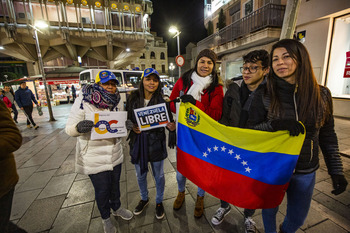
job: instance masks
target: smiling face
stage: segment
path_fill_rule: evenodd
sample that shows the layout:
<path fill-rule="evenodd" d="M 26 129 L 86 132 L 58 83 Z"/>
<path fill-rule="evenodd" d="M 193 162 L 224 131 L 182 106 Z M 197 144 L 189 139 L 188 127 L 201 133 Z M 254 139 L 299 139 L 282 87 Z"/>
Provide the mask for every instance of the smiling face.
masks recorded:
<path fill-rule="evenodd" d="M 108 82 L 104 83 L 100 83 L 100 86 L 103 86 L 101 87 L 110 93 L 114 94 L 115 92 L 116 94 L 117 86 L 117 82 L 114 80 L 109 80 Z"/>
<path fill-rule="evenodd" d="M 197 65 L 197 69 L 196 71 L 199 76 L 204 77 L 205 77 L 211 74 L 213 70 L 214 66 L 214 64 L 213 62 L 210 58 L 206 57 L 202 57 L 198 60 Z"/>
<path fill-rule="evenodd" d="M 250 91 L 254 91 L 264 79 L 264 76 L 268 73 L 269 69 L 267 68 L 262 67 L 262 62 L 260 61 L 256 61 L 258 62 L 247 62 L 243 64 L 243 71 L 242 76 L 245 83 Z"/>
<path fill-rule="evenodd" d="M 152 74 L 148 76 L 143 78 L 143 82 L 144 90 L 145 97 L 152 95 L 158 88 L 159 84 L 159 79 L 156 74 Z"/>
<path fill-rule="evenodd" d="M 272 64 L 272 68 L 274 72 L 279 78 L 283 79 L 289 83 L 294 84 L 295 84 L 295 76 L 297 65 L 296 61 L 292 58 L 284 46 L 279 48 L 277 48 L 273 51 Z"/>

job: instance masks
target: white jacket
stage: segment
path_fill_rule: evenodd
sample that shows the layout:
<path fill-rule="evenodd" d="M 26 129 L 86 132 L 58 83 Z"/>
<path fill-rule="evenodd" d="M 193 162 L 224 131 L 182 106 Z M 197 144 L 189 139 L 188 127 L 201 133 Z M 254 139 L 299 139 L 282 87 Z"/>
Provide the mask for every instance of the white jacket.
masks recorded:
<path fill-rule="evenodd" d="M 90 137 L 91 133 L 79 133 L 76 128 L 76 125 L 81 121 L 86 119 L 86 116 L 90 115 L 92 112 L 105 111 L 111 111 L 107 109 L 101 109 L 97 108 L 93 105 L 82 101 L 82 95 L 80 95 L 75 101 L 71 109 L 69 117 L 67 121 L 65 130 L 67 134 L 73 137 L 78 137 L 76 147 L 76 152 L 75 169 L 77 173 L 86 174 L 94 174 L 105 171 L 111 171 L 117 165 L 123 163 L 123 153 L 122 146 L 120 138 L 116 138 L 96 140 L 91 140 Z M 83 109 L 79 108 L 83 102 Z"/>

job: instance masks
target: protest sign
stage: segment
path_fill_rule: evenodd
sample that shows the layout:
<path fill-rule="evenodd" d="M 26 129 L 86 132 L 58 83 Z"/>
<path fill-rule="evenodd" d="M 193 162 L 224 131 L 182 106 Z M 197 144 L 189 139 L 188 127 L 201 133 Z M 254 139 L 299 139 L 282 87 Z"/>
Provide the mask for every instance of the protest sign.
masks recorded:
<path fill-rule="evenodd" d="M 136 109 L 134 109 L 134 111 L 138 125 L 141 131 L 144 131 L 149 130 L 154 128 L 165 127 L 168 122 L 169 122 L 169 118 L 167 110 L 165 103 L 161 103 L 163 104 L 152 105 L 152 106 Z"/>
<path fill-rule="evenodd" d="M 92 115 L 87 116 L 88 119 L 93 121 L 94 122 L 94 126 L 91 133 L 91 140 L 105 139 L 110 138 L 122 137 L 127 136 L 127 130 L 125 124 L 126 119 L 127 121 L 127 112 L 123 111 L 119 111 L 117 112 L 95 112 L 90 114 Z"/>

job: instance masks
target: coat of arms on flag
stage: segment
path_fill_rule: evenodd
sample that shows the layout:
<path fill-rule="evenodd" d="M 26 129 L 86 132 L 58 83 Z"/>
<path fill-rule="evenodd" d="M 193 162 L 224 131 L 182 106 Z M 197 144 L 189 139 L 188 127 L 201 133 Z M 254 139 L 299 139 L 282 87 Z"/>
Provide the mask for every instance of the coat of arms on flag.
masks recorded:
<path fill-rule="evenodd" d="M 177 170 L 204 190 L 216 197 L 242 208 L 256 209 L 263 208 L 274 208 L 281 203 L 297 161 L 305 136 L 304 134 L 294 137 L 289 136 L 289 133 L 283 131 L 275 132 L 268 132 L 230 127 L 218 123 L 192 104 L 188 103 L 181 103 L 178 120 Z"/>

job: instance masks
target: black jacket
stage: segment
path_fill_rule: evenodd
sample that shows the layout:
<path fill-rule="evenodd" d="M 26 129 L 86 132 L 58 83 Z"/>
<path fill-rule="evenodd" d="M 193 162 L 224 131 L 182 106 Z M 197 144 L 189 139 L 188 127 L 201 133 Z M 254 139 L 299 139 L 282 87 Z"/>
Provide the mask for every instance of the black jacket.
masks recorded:
<path fill-rule="evenodd" d="M 311 173 L 318 169 L 319 165 L 319 145 L 321 149 L 330 175 L 343 175 L 343 168 L 339 152 L 337 136 L 334 129 L 334 123 L 332 99 L 329 89 L 320 85 L 321 96 L 324 108 L 328 108 L 330 113 L 328 116 L 324 115 L 326 111 L 320 112 L 318 119 L 309 118 L 306 122 L 302 122 L 306 129 L 306 135 L 304 143 L 302 147 L 298 161 L 296 166 L 295 173 Z M 278 91 L 277 96 L 281 101 L 281 109 L 283 109 L 280 115 L 280 119 L 292 119 L 296 120 L 297 109 L 295 109 L 296 103 L 294 103 L 294 94 L 296 99 L 298 98 L 298 93 L 294 85 L 290 84 L 282 79 L 276 78 L 277 80 Z M 268 119 L 263 123 L 256 125 L 254 129 L 258 129 L 268 131 L 273 131 L 270 122 L 275 119 L 268 113 Z M 268 109 L 270 102 L 269 96 L 265 95 L 263 98 L 263 102 L 265 109 Z M 322 125 L 316 124 L 316 120 L 320 122 L 320 119 L 326 119 Z"/>

